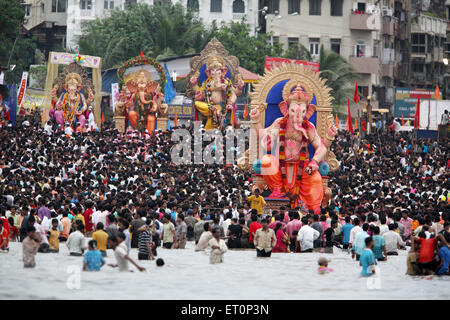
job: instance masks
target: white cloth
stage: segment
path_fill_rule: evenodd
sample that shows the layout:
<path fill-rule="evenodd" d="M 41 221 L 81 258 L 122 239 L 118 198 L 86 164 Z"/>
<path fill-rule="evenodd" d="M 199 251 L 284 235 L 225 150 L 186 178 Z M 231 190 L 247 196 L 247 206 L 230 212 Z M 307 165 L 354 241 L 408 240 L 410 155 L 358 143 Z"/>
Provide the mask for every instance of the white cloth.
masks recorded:
<path fill-rule="evenodd" d="M 127 245 L 126 247 L 125 241 L 123 241 L 115 248 L 114 253 L 118 267 L 120 272 L 126 272 L 130 270 L 128 264 L 128 260 L 125 258 L 128 254 Z"/>
<path fill-rule="evenodd" d="M 319 232 L 308 225 L 303 225 L 299 231 L 297 238 L 300 244 L 302 252 L 303 251 L 305 251 L 309 249 L 313 249 L 313 244 L 314 240 L 318 239 L 320 235 L 320 233 Z"/>
<path fill-rule="evenodd" d="M 36 222 L 34 225 L 35 228 L 37 233 L 39 233 L 39 234 L 41 238 L 41 243 L 44 244 L 48 244 L 48 239 L 46 233 L 45 227 L 41 225 Z"/>
<path fill-rule="evenodd" d="M 392 230 L 387 232 L 383 235 L 385 242 L 386 252 L 397 252 L 398 246 L 398 245 L 403 246 L 405 245 L 404 241 L 401 238 L 399 234 Z"/>
<path fill-rule="evenodd" d="M 363 231 L 361 227 L 360 226 L 356 226 L 352 228 L 350 232 L 350 236 L 349 243 L 353 243 L 355 238 L 357 234 Z"/>
<path fill-rule="evenodd" d="M 211 264 L 222 263 L 224 262 L 224 255 L 228 250 L 224 240 L 220 239 L 218 240 L 215 238 L 213 238 L 209 240 L 208 245 L 210 248 L 213 246 L 217 246 L 220 248 L 218 249 L 211 249 L 210 255 L 210 262 Z"/>
<path fill-rule="evenodd" d="M 211 231 L 204 231 L 201 235 L 199 240 L 196 246 L 195 251 L 204 251 L 207 247 L 209 242 L 213 237 Z"/>
<path fill-rule="evenodd" d="M 106 213 L 108 212 L 96 211 L 92 214 L 92 222 L 95 228 L 97 227 L 97 223 L 102 222 L 104 227 L 106 226 Z"/>
<path fill-rule="evenodd" d="M 98 131 L 98 126 L 96 125 L 95 120 L 94 113 L 92 112 L 90 112 L 88 119 L 88 131 L 91 131 L 92 129 L 96 130 L 97 129 Z"/>
<path fill-rule="evenodd" d="M 380 235 L 382 236 L 389 231 L 389 229 L 387 225 L 385 224 L 386 225 L 381 225 L 380 228 Z"/>
<path fill-rule="evenodd" d="M 78 253 L 82 254 L 83 250 L 87 249 L 84 236 L 81 232 L 77 230 L 69 235 L 69 237 L 66 243 L 70 253 Z"/>

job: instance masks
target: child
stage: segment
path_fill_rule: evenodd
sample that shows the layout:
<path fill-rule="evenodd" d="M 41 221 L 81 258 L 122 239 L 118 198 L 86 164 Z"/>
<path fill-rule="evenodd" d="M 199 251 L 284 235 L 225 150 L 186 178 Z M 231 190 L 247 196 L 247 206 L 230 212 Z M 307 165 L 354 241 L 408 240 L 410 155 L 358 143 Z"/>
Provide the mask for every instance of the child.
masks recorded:
<path fill-rule="evenodd" d="M 13 217 L 9 217 L 8 219 L 10 227 L 10 233 L 9 235 L 10 241 L 17 242 L 15 241 L 19 241 L 19 231 L 17 227 L 17 226 L 14 225 L 14 219 Z"/>
<path fill-rule="evenodd" d="M 105 263 L 105 261 L 101 253 L 96 249 L 98 243 L 94 240 L 90 240 L 88 243 L 88 250 L 85 255 L 84 257 L 83 264 L 83 271 L 100 271 L 100 269 Z"/>
<path fill-rule="evenodd" d="M 328 262 L 330 262 L 330 260 L 329 260 L 324 257 L 320 257 L 318 260 L 318 264 L 319 266 L 318 270 L 319 274 L 325 274 L 330 272 L 334 272 L 334 270 L 330 268 L 328 268 Z"/>
<path fill-rule="evenodd" d="M 41 239 L 39 235 L 35 233 L 35 230 L 34 226 L 29 226 L 27 229 L 27 237 L 23 240 L 22 244 L 23 248 L 23 257 L 24 267 L 27 268 L 34 268 L 36 265 L 35 260 L 35 256 L 41 243 Z"/>
<path fill-rule="evenodd" d="M 55 218 L 53 219 L 52 220 L 52 228 L 48 231 L 49 251 L 50 252 L 54 253 L 58 253 L 59 251 L 59 236 L 60 232 L 58 229 L 59 221 Z"/>

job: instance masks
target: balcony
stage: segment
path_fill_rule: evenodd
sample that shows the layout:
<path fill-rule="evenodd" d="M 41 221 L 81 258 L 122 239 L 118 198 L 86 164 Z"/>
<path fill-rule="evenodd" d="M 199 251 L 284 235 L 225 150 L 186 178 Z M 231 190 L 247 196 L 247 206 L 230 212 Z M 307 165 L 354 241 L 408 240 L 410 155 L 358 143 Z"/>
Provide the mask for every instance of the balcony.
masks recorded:
<path fill-rule="evenodd" d="M 353 66 L 356 71 L 357 72 L 363 74 L 377 74 L 379 70 L 379 59 L 376 57 L 362 57 L 350 56 L 349 59 L 350 64 Z"/>
<path fill-rule="evenodd" d="M 437 34 L 444 37 L 446 36 L 447 25 L 447 21 L 443 19 L 433 17 L 422 14 L 412 20 L 411 27 L 411 33 L 422 33 Z"/>
<path fill-rule="evenodd" d="M 436 62 L 440 62 L 442 63 L 444 55 L 444 49 L 440 47 L 434 47 L 433 50 L 433 61 Z"/>
<path fill-rule="evenodd" d="M 377 31 L 379 31 L 381 27 L 380 16 L 375 14 L 350 14 L 350 29 L 353 30 Z"/>
<path fill-rule="evenodd" d="M 382 27 L 383 34 L 391 35 L 392 37 L 395 33 L 397 28 L 398 23 L 398 19 L 394 17 L 386 16 L 384 17 L 383 18 L 383 29 Z"/>
<path fill-rule="evenodd" d="M 394 66 L 393 62 L 389 62 L 388 64 L 381 64 L 381 73 L 382 77 L 386 77 L 393 78 L 394 76 Z"/>

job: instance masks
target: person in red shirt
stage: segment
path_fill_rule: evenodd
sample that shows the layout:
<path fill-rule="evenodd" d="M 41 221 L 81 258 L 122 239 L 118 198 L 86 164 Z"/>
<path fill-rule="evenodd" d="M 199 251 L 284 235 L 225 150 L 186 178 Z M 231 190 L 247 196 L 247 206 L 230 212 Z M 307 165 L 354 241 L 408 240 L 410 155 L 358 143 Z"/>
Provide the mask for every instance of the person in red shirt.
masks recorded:
<path fill-rule="evenodd" d="M 444 245 L 449 246 L 444 237 L 440 233 L 437 238 L 435 237 L 426 239 L 426 235 L 424 231 L 419 233 L 419 238 L 414 237 L 415 243 L 420 244 L 419 257 L 418 261 L 418 265 L 421 270 L 422 274 L 430 274 L 435 271 L 439 265 L 439 261 L 435 260 L 435 251 L 437 248 L 438 240 Z"/>
<path fill-rule="evenodd" d="M 249 244 L 251 248 L 254 248 L 254 244 L 253 244 L 255 233 L 256 235 L 256 230 L 257 230 L 263 227 L 262 226 L 261 224 L 257 222 L 258 218 L 256 214 L 251 215 L 251 219 L 252 223 L 250 223 L 249 228 Z"/>
<path fill-rule="evenodd" d="M 3 220 L 0 219 L 0 250 L 5 251 L 9 251 L 8 244 L 9 246 L 9 233 L 5 228 Z"/>
<path fill-rule="evenodd" d="M 91 237 L 93 232 L 93 228 L 94 226 L 92 222 L 92 217 L 93 211 L 92 206 L 93 208 L 93 202 L 89 201 L 86 203 L 87 211 L 86 209 L 82 215 L 83 215 L 85 222 L 86 237 Z"/>
<path fill-rule="evenodd" d="M 9 222 L 5 215 L 5 209 L 1 208 L 0 209 L 0 221 L 2 221 L 4 230 L 5 233 L 6 231 L 8 242 L 9 242 L 10 227 Z"/>

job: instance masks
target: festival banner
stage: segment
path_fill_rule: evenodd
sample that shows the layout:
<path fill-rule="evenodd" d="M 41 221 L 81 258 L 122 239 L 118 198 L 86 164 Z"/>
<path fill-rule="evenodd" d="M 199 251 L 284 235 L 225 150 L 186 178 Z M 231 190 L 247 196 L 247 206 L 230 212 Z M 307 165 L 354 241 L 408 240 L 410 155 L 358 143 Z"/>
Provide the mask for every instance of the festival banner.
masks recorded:
<path fill-rule="evenodd" d="M 18 108 L 17 107 L 17 88 L 16 84 L 10 84 L 12 85 L 7 85 L 8 91 L 8 95 L 9 97 L 3 100 L 3 102 L 6 106 L 9 112 L 10 120 L 11 123 L 13 128 L 17 127 L 16 126 L 16 116 Z"/>
<path fill-rule="evenodd" d="M 1 72 L 0 75 L 0 85 L 3 85 L 4 83 L 4 76 L 5 76 L 4 72 Z"/>
<path fill-rule="evenodd" d="M 431 99 L 432 100 L 437 100 L 435 96 L 435 90 L 418 89 L 400 88 L 396 88 L 395 95 L 394 117 L 397 118 L 401 118 L 401 117 L 413 119 L 415 117 L 417 101 L 418 99 L 425 100 Z"/>
<path fill-rule="evenodd" d="M 116 105 L 119 100 L 119 84 L 117 83 L 112 83 L 111 86 L 111 90 L 112 100 L 111 107 L 114 112 L 115 110 Z"/>
<path fill-rule="evenodd" d="M 56 52 L 51 52 L 51 64 L 60 64 L 67 65 L 76 61 L 79 64 L 84 67 L 95 68 L 99 68 L 100 66 L 101 58 L 99 57 L 91 56 L 76 54 Z"/>
<path fill-rule="evenodd" d="M 168 113 L 170 118 L 174 118 L 176 113 L 178 119 L 191 119 L 193 114 L 193 110 L 192 105 L 188 104 L 184 104 L 186 105 L 169 105 L 169 109 Z"/>
<path fill-rule="evenodd" d="M 306 67 L 311 68 L 314 72 L 318 72 L 319 70 L 319 65 L 321 65 L 317 62 L 306 61 L 300 60 L 291 59 L 283 58 L 269 57 L 265 57 L 265 69 L 270 72 L 273 68 L 277 67 L 281 67 L 282 63 L 288 63 L 301 64 L 305 66 Z"/>
<path fill-rule="evenodd" d="M 27 84 L 28 72 L 23 72 L 20 87 L 17 98 L 17 103 L 18 109 L 20 109 L 22 105 L 24 99 Z"/>
<path fill-rule="evenodd" d="M 44 103 L 45 97 L 45 96 L 43 93 L 42 95 L 38 94 L 33 94 L 28 91 L 25 95 L 23 99 L 22 107 L 25 109 L 30 109 L 34 110 L 35 108 L 35 102 L 37 107 L 37 108 L 41 108 Z"/>

